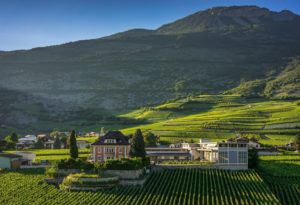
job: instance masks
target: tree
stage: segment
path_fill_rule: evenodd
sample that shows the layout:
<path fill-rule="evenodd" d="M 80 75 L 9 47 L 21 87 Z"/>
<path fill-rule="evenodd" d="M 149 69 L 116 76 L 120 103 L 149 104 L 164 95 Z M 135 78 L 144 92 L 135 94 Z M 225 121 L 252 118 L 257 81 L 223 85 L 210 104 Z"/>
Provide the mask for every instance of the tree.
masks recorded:
<path fill-rule="evenodd" d="M 6 149 L 7 142 L 4 140 L 0 140 L 0 152 Z"/>
<path fill-rule="evenodd" d="M 18 137 L 16 133 L 14 131 L 12 134 L 5 137 L 5 141 L 8 142 L 12 142 L 17 143 L 18 141 Z"/>
<path fill-rule="evenodd" d="M 69 140 L 70 150 L 70 157 L 74 159 L 77 159 L 78 157 L 78 149 L 77 144 L 75 131 L 73 130 L 71 133 Z"/>
<path fill-rule="evenodd" d="M 61 149 L 61 142 L 58 136 L 55 137 L 54 146 L 53 144 L 54 149 Z"/>
<path fill-rule="evenodd" d="M 16 143 L 18 142 L 18 137 L 16 133 L 14 132 L 9 136 L 11 136 L 11 140 Z"/>
<path fill-rule="evenodd" d="M 50 133 L 50 137 L 54 138 L 59 137 L 60 137 L 60 135 L 59 131 L 55 130 L 54 130 Z"/>
<path fill-rule="evenodd" d="M 100 131 L 100 134 L 104 134 L 103 135 L 107 133 L 107 129 L 104 127 L 102 127 Z"/>
<path fill-rule="evenodd" d="M 16 142 L 13 141 L 13 139 L 12 135 L 7 135 L 9 136 L 6 136 L 4 140 L 5 140 L 6 144 L 6 149 L 11 150 L 15 149 L 16 147 Z"/>
<path fill-rule="evenodd" d="M 300 133 L 298 133 L 295 137 L 294 142 L 296 151 L 299 152 L 300 152 Z"/>
<path fill-rule="evenodd" d="M 144 158 L 146 156 L 145 147 L 144 139 L 142 133 L 140 129 L 137 129 L 135 133 L 132 138 L 131 142 L 130 155 L 132 157 L 140 157 Z"/>
<path fill-rule="evenodd" d="M 13 136 L 9 135 L 7 136 L 6 136 L 4 140 L 7 142 L 13 142 L 12 137 Z"/>
<path fill-rule="evenodd" d="M 249 149 L 248 154 L 248 167 L 251 168 L 256 168 L 258 163 L 259 157 L 258 158 L 258 153 L 257 149 Z"/>
<path fill-rule="evenodd" d="M 16 149 L 16 143 L 12 141 L 6 141 L 6 148 L 7 150 L 11 150 Z"/>
<path fill-rule="evenodd" d="M 64 136 L 61 136 L 60 140 L 63 145 L 64 148 L 67 148 L 68 143 L 68 139 L 67 136 L 63 135 Z"/>
<path fill-rule="evenodd" d="M 44 147 L 44 145 L 42 139 L 38 139 L 38 141 L 34 144 L 34 148 L 37 149 L 43 149 Z"/>
<path fill-rule="evenodd" d="M 145 145 L 147 147 L 156 147 L 157 145 L 157 136 L 156 136 L 152 133 L 151 132 L 147 132 L 144 137 Z"/>

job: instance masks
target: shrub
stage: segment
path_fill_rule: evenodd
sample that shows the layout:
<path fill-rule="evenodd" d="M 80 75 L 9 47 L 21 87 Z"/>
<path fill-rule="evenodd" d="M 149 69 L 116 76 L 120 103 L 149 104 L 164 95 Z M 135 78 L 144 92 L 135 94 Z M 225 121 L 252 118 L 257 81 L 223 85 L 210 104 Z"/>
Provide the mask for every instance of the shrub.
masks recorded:
<path fill-rule="evenodd" d="M 249 149 L 248 154 L 248 168 L 255 168 L 257 167 L 259 158 L 258 157 L 258 151 L 255 149 Z"/>
<path fill-rule="evenodd" d="M 93 170 L 95 168 L 94 164 L 90 163 L 91 162 L 84 161 L 80 159 L 76 159 L 70 158 L 66 160 L 62 160 L 60 161 L 55 165 L 59 168 L 57 169 L 72 169 L 89 170 Z"/>
<path fill-rule="evenodd" d="M 109 170 L 135 170 L 143 168 L 147 163 L 148 165 L 148 160 L 145 160 L 141 158 L 133 158 L 129 159 L 113 160 L 109 160 L 105 162 L 104 167 L 105 168 Z"/>

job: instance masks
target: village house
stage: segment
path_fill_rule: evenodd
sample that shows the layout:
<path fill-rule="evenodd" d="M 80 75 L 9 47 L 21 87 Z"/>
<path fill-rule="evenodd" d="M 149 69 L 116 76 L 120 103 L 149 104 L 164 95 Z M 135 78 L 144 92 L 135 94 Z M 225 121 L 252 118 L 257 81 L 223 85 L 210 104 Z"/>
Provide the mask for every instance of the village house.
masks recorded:
<path fill-rule="evenodd" d="M 109 131 L 97 141 L 96 142 L 91 144 L 91 149 L 92 153 L 91 160 L 94 162 L 103 162 L 110 159 L 114 159 L 129 158 L 129 154 L 130 148 L 129 138 L 119 131 Z"/>
<path fill-rule="evenodd" d="M 94 131 L 88 133 L 87 132 L 85 136 L 88 137 L 100 137 L 100 134 L 97 132 L 92 132 Z M 104 136 L 103 134 L 102 136 Z"/>
<path fill-rule="evenodd" d="M 18 142 L 26 145 L 31 145 L 37 142 L 37 137 L 34 135 L 27 135 L 24 137 L 19 139 Z"/>
<path fill-rule="evenodd" d="M 45 142 L 44 143 L 44 148 L 47 149 L 54 149 L 54 140 L 49 140 Z"/>
<path fill-rule="evenodd" d="M 38 140 L 46 141 L 49 140 L 49 135 L 45 134 L 38 134 L 37 137 Z"/>
<path fill-rule="evenodd" d="M 36 157 L 36 154 L 35 154 L 31 152 L 23 152 L 19 151 L 14 153 L 14 154 L 21 156 L 21 164 L 24 165 L 32 165 L 32 163 Z"/>
<path fill-rule="evenodd" d="M 26 149 L 33 148 L 34 146 L 34 145 L 37 141 L 37 137 L 34 135 L 26 135 L 25 137 L 21 138 L 18 139 L 18 143 L 16 143 L 16 148 L 19 149 L 23 149 L 28 148 Z"/>
<path fill-rule="evenodd" d="M 78 149 L 85 149 L 89 147 L 90 145 L 90 143 L 88 141 L 84 140 L 77 140 L 77 145 Z"/>
<path fill-rule="evenodd" d="M 0 151 L 0 169 L 19 169 L 21 165 L 21 160 L 22 156 L 14 154 L 6 153 L 1 153 Z"/>

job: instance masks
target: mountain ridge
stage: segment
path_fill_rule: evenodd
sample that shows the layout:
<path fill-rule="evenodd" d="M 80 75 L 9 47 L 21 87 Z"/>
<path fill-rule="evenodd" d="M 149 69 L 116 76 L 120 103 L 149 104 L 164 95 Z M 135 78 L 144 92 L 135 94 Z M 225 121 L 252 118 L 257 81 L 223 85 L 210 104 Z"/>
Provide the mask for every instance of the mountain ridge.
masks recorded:
<path fill-rule="evenodd" d="M 168 24 L 166 24 L 157 29 L 159 33 L 164 33 L 166 34 L 179 33 L 202 32 L 206 30 L 212 31 L 217 30 L 222 30 L 227 31 L 238 27 L 247 28 L 253 28 L 253 25 L 259 25 L 264 24 L 268 26 L 266 23 L 279 22 L 284 22 L 296 20 L 299 21 L 299 16 L 287 10 L 276 12 L 271 11 L 265 8 L 260 8 L 256 6 L 233 6 L 231 7 L 213 7 L 213 8 L 197 12 L 193 14 Z"/>

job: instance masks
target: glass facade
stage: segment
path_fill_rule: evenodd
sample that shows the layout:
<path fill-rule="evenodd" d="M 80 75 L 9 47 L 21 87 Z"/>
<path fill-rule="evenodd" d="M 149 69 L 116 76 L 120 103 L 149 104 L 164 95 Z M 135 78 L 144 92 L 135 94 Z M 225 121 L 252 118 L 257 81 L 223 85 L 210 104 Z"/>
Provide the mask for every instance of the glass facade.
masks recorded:
<path fill-rule="evenodd" d="M 224 164 L 224 163 L 228 163 L 228 152 L 226 151 L 223 151 L 219 152 L 219 163 Z"/>

